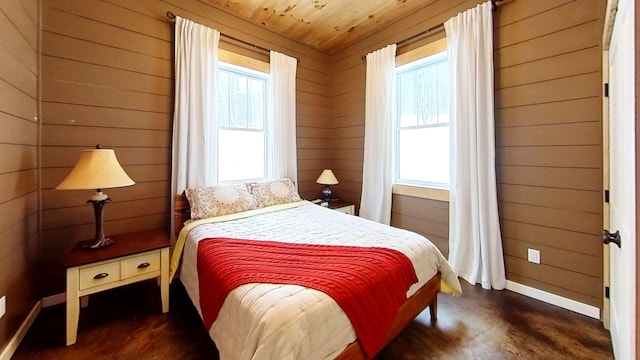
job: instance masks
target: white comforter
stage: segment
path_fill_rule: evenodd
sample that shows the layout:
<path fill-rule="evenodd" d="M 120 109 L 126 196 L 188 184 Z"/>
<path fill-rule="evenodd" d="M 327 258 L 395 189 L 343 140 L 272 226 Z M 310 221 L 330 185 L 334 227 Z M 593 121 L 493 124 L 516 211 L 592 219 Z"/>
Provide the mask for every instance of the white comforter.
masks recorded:
<path fill-rule="evenodd" d="M 261 284 L 246 284 L 230 292 L 209 332 L 219 350 L 221 359 L 333 359 L 357 338 L 348 318 L 333 299 L 321 292 L 295 285 Z M 197 244 L 202 238 L 223 237 L 317 244 L 385 247 L 401 251 L 412 261 L 419 281 L 409 289 L 407 296 L 411 295 L 438 272 L 442 273 L 443 286 L 459 293 L 460 285 L 450 266 L 434 245 L 421 235 L 324 208 L 305 201 L 246 212 L 241 214 L 192 223 L 184 228 L 176 246 L 176 252 L 179 257 L 182 238 L 186 238 L 180 272 L 180 278 L 200 315 L 197 263 Z M 179 260 L 175 256 L 171 265 L 176 266 Z"/>

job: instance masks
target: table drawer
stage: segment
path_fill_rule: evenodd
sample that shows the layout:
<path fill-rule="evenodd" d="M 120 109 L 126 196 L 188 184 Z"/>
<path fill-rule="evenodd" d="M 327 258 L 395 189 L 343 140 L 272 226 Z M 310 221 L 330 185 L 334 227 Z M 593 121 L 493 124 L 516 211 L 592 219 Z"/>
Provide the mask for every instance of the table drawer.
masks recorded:
<path fill-rule="evenodd" d="M 349 206 L 344 206 L 339 208 L 335 208 L 334 210 L 340 212 L 350 215 L 354 215 L 354 205 L 347 205 Z"/>
<path fill-rule="evenodd" d="M 79 269 L 79 289 L 82 290 L 97 286 L 119 281 L 120 279 L 120 261 L 116 261 Z"/>
<path fill-rule="evenodd" d="M 160 270 L 160 251 L 153 251 L 155 252 L 148 253 L 141 255 L 122 260 L 122 278 L 125 279 L 136 276 L 151 272 Z"/>

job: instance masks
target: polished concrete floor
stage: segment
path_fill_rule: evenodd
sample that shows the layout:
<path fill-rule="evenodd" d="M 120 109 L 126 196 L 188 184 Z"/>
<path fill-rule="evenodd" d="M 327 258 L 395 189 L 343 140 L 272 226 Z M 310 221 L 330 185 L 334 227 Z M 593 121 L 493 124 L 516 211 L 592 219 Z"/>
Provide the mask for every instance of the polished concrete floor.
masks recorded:
<path fill-rule="evenodd" d="M 430 320 L 428 310 L 419 315 L 399 336 L 376 356 L 376 360 L 429 359 L 613 359 L 609 335 L 599 321 L 531 299 L 509 291 L 490 291 L 464 283 L 462 297 L 439 294 L 439 318 L 435 323 Z M 182 359 L 218 359 L 217 351 L 179 282 L 171 286 L 171 311 L 167 314 L 161 314 L 159 290 L 153 281 L 130 285 L 91 296 L 89 307 L 81 310 L 78 338 L 76 345 L 65 347 L 65 307 L 61 305 L 43 309 L 14 356 L 12 360 L 41 359 Z"/>

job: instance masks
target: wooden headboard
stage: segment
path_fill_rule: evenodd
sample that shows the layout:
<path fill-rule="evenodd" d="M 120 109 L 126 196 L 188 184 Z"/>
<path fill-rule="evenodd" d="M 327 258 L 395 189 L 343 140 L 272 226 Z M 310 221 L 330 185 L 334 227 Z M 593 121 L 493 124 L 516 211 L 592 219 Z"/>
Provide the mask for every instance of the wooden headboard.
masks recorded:
<path fill-rule="evenodd" d="M 175 235 L 178 236 L 180 232 L 184 225 L 185 221 L 189 220 L 191 212 L 189 203 L 184 192 L 175 196 L 175 207 L 174 211 L 175 223 Z"/>

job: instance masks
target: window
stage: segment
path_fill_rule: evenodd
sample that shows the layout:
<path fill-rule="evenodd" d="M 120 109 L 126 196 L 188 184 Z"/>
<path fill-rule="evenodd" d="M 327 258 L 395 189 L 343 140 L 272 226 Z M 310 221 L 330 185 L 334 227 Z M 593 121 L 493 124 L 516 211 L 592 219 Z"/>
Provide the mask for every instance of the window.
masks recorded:
<path fill-rule="evenodd" d="M 394 183 L 449 189 L 450 140 L 449 135 L 449 80 L 447 56 L 446 50 L 437 53 L 398 67 L 396 71 L 397 81 L 397 111 L 395 119 L 395 130 Z"/>
<path fill-rule="evenodd" d="M 218 183 L 266 179 L 266 160 L 269 155 L 267 143 L 268 120 L 267 102 L 268 74 L 255 71 L 246 68 L 219 62 L 218 67 L 217 110 Z"/>

